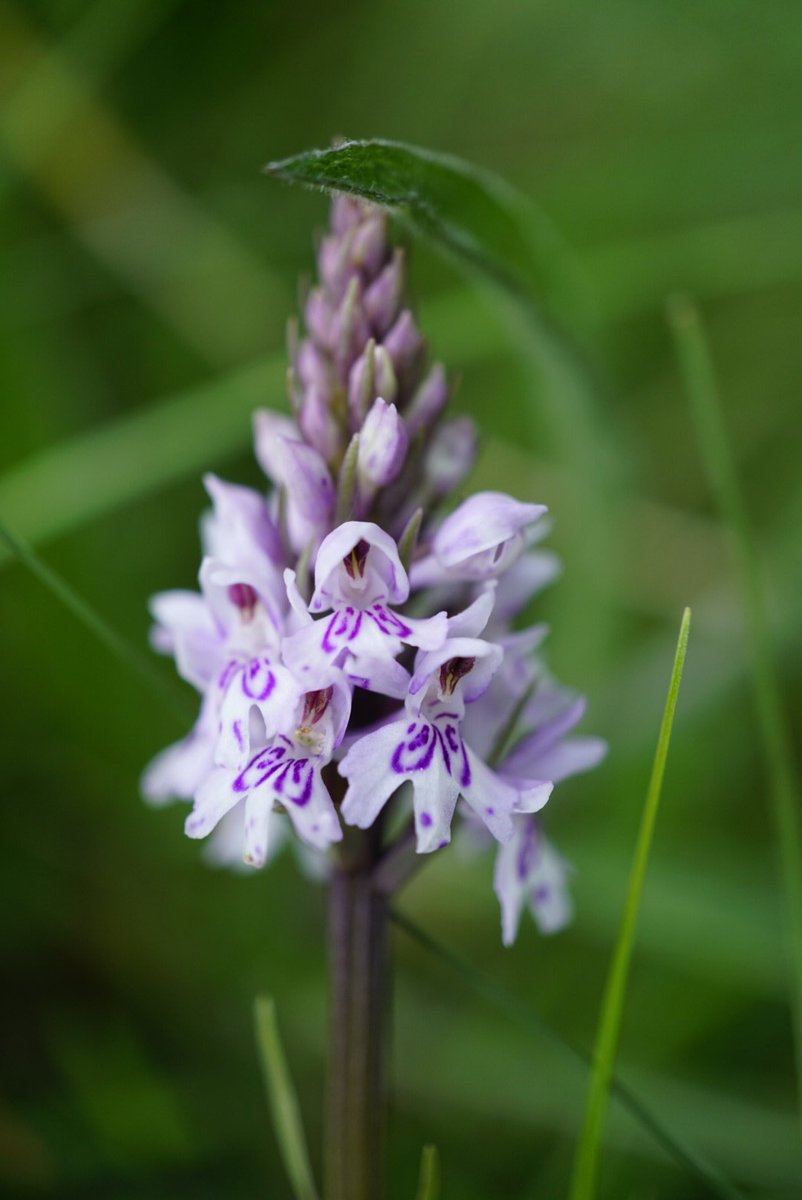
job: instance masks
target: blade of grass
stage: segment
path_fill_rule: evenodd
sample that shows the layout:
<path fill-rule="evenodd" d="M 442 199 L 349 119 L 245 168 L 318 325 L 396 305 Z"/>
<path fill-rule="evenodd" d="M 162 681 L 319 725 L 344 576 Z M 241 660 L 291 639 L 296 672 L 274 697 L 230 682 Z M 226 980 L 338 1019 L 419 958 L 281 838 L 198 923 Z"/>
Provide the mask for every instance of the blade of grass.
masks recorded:
<path fill-rule="evenodd" d="M 604 1123 L 618 1041 L 638 913 L 655 824 L 686 652 L 690 625 L 690 609 L 686 608 L 683 614 L 666 703 L 634 856 L 624 911 L 603 997 L 599 1020 L 584 1124 L 576 1154 L 570 1195 L 572 1200 L 592 1200 L 595 1196 Z"/>
<path fill-rule="evenodd" d="M 426 1145 L 422 1151 L 419 1183 L 415 1200 L 439 1200 L 440 1192 L 440 1168 L 438 1151 L 434 1145 Z"/>
<path fill-rule="evenodd" d="M 769 790 L 785 899 L 790 966 L 793 980 L 792 1008 L 797 1084 L 802 1119 L 802 821 L 799 816 L 802 797 L 771 637 L 760 566 L 748 513 L 725 420 L 713 366 L 698 310 L 690 299 L 676 296 L 669 304 L 669 319 L 696 429 L 699 449 L 710 485 L 722 515 L 730 531 L 735 552 L 752 673 L 756 711 L 770 785 Z"/>
<path fill-rule="evenodd" d="M 296 1093 L 290 1077 L 279 1034 L 274 998 L 268 996 L 260 996 L 255 999 L 254 1009 L 257 1043 L 276 1136 L 286 1171 L 297 1200 L 319 1200 L 313 1176 Z"/>
<path fill-rule="evenodd" d="M 534 1006 L 505 988 L 452 948 L 435 938 L 405 914 L 393 908 L 390 914 L 394 923 L 422 948 L 445 965 L 479 996 L 530 1036 L 546 1039 L 568 1056 L 588 1067 L 593 1067 L 593 1057 L 586 1049 L 567 1038 L 544 1019 Z M 680 1168 L 699 1182 L 711 1196 L 717 1196 L 724 1200 L 744 1200 L 743 1194 L 714 1166 L 667 1129 L 630 1087 L 613 1075 L 610 1090 L 622 1107 L 645 1129 Z"/>
<path fill-rule="evenodd" d="M 65 580 L 48 565 L 22 540 L 0 523 L 0 539 L 14 556 L 101 642 L 119 659 L 127 665 L 183 721 L 194 721 L 196 714 L 178 689 L 156 669 L 149 659 L 123 637 Z"/>

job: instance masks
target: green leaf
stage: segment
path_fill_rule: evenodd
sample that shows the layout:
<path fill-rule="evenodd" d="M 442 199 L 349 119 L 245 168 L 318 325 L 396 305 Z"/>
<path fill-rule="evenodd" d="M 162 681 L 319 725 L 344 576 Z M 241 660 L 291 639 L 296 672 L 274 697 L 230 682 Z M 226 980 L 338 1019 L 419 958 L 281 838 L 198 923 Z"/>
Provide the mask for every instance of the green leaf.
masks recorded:
<path fill-rule="evenodd" d="M 318 1195 L 314 1181 L 296 1093 L 289 1074 L 279 1034 L 274 999 L 269 996 L 259 996 L 255 1001 L 254 1010 L 257 1042 L 278 1145 L 296 1200 L 317 1200 Z"/>
<path fill-rule="evenodd" d="M 655 824 L 686 652 L 690 625 L 690 609 L 686 608 L 683 614 L 666 703 L 651 776 L 646 796 L 631 872 L 624 911 L 601 1005 L 584 1125 L 576 1155 L 570 1200 L 593 1200 L 596 1191 L 602 1136 L 618 1041 L 638 914 Z"/>
<path fill-rule="evenodd" d="M 439 1200 L 440 1192 L 440 1168 L 438 1151 L 434 1145 L 427 1145 L 422 1150 L 420 1174 L 416 1200 Z"/>
<path fill-rule="evenodd" d="M 530 1036 L 547 1040 L 566 1055 L 588 1067 L 593 1067 L 593 1057 L 589 1052 L 554 1028 L 531 1004 L 508 990 L 453 949 L 435 938 L 400 910 L 391 907 L 390 916 L 394 923 L 422 948 L 442 962 L 479 996 Z M 725 1200 L 743 1200 L 743 1195 L 719 1170 L 667 1129 L 665 1125 L 630 1087 L 613 1075 L 610 1082 L 611 1092 L 620 1104 L 683 1170 L 702 1184 L 710 1194 Z"/>
<path fill-rule="evenodd" d="M 4 543 L 9 551 L 103 644 L 130 669 L 184 721 L 193 721 L 196 714 L 180 691 L 157 670 L 152 662 L 113 628 L 74 588 L 39 557 L 24 541 L 0 524 L 0 543 Z"/>
<path fill-rule="evenodd" d="M 714 370 L 698 312 L 689 298 L 675 297 L 669 305 L 669 318 L 695 425 L 700 455 L 722 516 L 729 527 L 735 548 L 759 727 L 770 784 L 769 791 L 787 915 L 787 932 L 793 991 L 791 1002 L 795 1039 L 797 1085 L 802 1118 L 802 818 L 802 795 L 774 652 L 758 556 L 714 374 Z"/>
<path fill-rule="evenodd" d="M 398 212 L 417 233 L 472 265 L 530 305 L 535 296 L 548 296 L 556 309 L 563 303 L 570 304 L 573 312 L 587 302 L 584 281 L 570 251 L 548 219 L 533 203 L 498 177 L 452 156 L 384 139 L 347 140 L 331 148 L 306 152 L 268 164 L 265 170 L 271 175 L 312 188 L 352 194 Z"/>

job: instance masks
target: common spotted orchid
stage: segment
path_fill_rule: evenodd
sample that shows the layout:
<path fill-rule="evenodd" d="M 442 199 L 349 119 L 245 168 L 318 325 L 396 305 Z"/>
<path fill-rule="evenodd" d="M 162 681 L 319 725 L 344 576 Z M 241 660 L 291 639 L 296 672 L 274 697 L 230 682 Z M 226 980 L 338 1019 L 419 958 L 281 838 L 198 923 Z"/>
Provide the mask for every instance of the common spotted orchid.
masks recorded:
<path fill-rule="evenodd" d="M 476 431 L 470 419 L 446 415 L 450 388 L 442 364 L 427 365 L 425 343 L 404 298 L 405 252 L 390 244 L 387 218 L 375 207 L 338 196 L 318 252 L 319 282 L 306 294 L 303 333 L 291 333 L 290 415 L 261 410 L 254 417 L 255 455 L 271 486 L 267 494 L 206 476 L 212 508 L 203 521 L 200 591 L 165 592 L 152 600 L 155 648 L 174 656 L 179 673 L 200 693 L 200 713 L 191 735 L 158 755 L 143 776 L 143 792 L 155 802 L 174 797 L 193 803 L 185 828 L 191 838 L 211 836 L 215 861 L 229 861 L 233 850 L 251 867 L 265 864 L 291 831 L 305 856 L 336 871 L 357 840 L 371 869 L 407 843 L 426 855 L 446 845 L 461 811 L 500 847 L 495 879 L 504 914 L 504 939 L 512 939 L 524 904 L 533 905 L 543 927 L 555 927 L 568 908 L 558 882 L 562 862 L 543 839 L 535 818 L 558 780 L 599 760 L 599 742 L 565 737 L 580 715 L 576 703 L 557 702 L 539 655 L 545 626 L 520 627 L 520 613 L 560 568 L 555 557 L 535 546 L 548 530 L 545 507 L 491 491 L 455 498 L 476 459 Z M 411 790 L 413 821 L 397 838 L 398 821 L 378 819 L 387 808 L 402 816 Z M 342 851 L 343 823 L 371 833 L 351 832 Z"/>

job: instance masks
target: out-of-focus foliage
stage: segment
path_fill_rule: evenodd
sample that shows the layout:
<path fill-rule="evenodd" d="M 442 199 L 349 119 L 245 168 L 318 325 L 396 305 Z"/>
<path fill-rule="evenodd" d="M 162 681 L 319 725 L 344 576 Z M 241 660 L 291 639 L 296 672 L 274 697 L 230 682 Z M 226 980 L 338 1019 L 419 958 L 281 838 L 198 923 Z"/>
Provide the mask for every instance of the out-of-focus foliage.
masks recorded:
<path fill-rule="evenodd" d="M 595 776 L 561 785 L 547 811 L 549 832 L 576 866 L 577 923 L 553 941 L 526 927 L 513 951 L 502 950 L 489 863 L 438 855 L 402 898 L 411 915 L 587 1044 L 618 919 L 678 616 L 684 603 L 694 606 L 694 640 L 686 670 L 623 1025 L 620 1070 L 657 1113 L 736 1180 L 767 1195 L 791 1195 L 801 1187 L 781 900 L 740 615 L 728 549 L 704 480 L 663 314 L 665 296 L 679 286 L 701 299 L 745 489 L 771 587 L 773 627 L 789 711 L 802 708 L 800 622 L 802 220 L 800 156 L 802 13 L 794 0 L 575 4 L 478 3 L 190 5 L 184 0 L 0 0 L 0 200 L 2 204 L 0 512 L 128 638 L 144 646 L 149 593 L 195 579 L 201 467 L 258 483 L 248 445 L 250 408 L 282 402 L 283 331 L 325 202 L 263 178 L 260 165 L 340 135 L 391 137 L 458 154 L 497 172 L 534 197 L 573 249 L 587 286 L 569 318 L 608 376 L 603 409 L 605 570 L 590 570 L 588 488 L 502 314 L 421 246 L 413 253 L 422 320 L 439 356 L 463 376 L 457 401 L 482 423 L 488 444 L 475 481 L 549 503 L 566 575 L 542 601 L 554 670 L 590 695 L 588 727 L 609 737 L 612 754 Z M 0 1108 L 0 1188 L 10 1195 L 122 1198 L 289 1196 L 268 1122 L 250 1021 L 254 995 L 274 994 L 314 1156 L 318 1145 L 326 1029 L 322 894 L 285 859 L 253 878 L 211 872 L 181 833 L 181 806 L 154 814 L 138 801 L 141 765 L 183 727 L 25 571 L 2 565 L 2 822 L 3 1102 Z M 438 1144 L 445 1195 L 549 1197 L 564 1193 L 586 1080 L 545 1041 L 541 1050 L 398 932 L 394 1021 L 393 1197 L 415 1195 L 422 1143 Z M 627 1117 L 612 1114 L 602 1193 L 695 1199 L 699 1191 Z"/>

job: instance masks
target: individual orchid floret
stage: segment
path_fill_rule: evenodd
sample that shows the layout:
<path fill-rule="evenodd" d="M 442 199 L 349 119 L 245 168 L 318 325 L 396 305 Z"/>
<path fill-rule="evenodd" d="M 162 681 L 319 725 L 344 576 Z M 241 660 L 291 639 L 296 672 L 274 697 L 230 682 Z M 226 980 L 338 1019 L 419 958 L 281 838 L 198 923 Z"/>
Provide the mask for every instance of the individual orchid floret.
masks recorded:
<path fill-rule="evenodd" d="M 502 909 L 502 932 L 504 944 L 510 946 L 516 937 L 522 911 L 528 905 L 542 933 L 555 932 L 570 920 L 572 906 L 567 884 L 569 867 L 542 835 L 537 821 L 529 815 L 516 815 L 514 839 L 498 851 L 494 875 L 494 888 Z M 606 753 L 606 744 L 601 738 L 568 736 L 585 714 L 585 700 L 551 684 L 540 688 L 524 713 L 524 723 L 535 727 L 519 741 L 501 763 L 499 771 L 507 779 L 526 777 L 532 772 L 543 772 L 556 783 L 572 775 L 591 769 L 599 763 Z"/>
<path fill-rule="evenodd" d="M 497 578 L 515 562 L 525 547 L 524 530 L 548 511 L 544 505 L 522 503 L 503 493 L 485 492 L 472 495 L 444 520 L 432 539 L 430 555 L 416 563 L 412 573 L 413 585 L 419 587 L 448 580 L 469 582 Z"/>
<path fill-rule="evenodd" d="M 254 416 L 255 448 L 256 456 L 262 468 L 275 485 L 283 489 L 286 496 L 287 525 L 291 546 L 297 553 L 320 540 L 328 526 L 334 508 L 335 492 L 330 472 L 321 454 L 312 446 L 303 441 L 291 421 L 265 410 L 260 410 Z"/>
<path fill-rule="evenodd" d="M 265 572 L 265 585 L 274 587 L 284 565 L 280 533 L 271 516 L 264 496 L 253 489 L 227 482 L 208 472 L 203 481 L 214 508 L 202 518 L 202 540 L 206 555 L 233 566 L 247 567 L 250 571 Z"/>
<path fill-rule="evenodd" d="M 450 842 L 452 817 L 460 794 L 498 840 L 504 842 L 513 836 L 513 812 L 537 812 L 546 802 L 551 791 L 551 782 L 534 779 L 509 782 L 497 775 L 465 744 L 460 727 L 466 706 L 483 695 L 502 658 L 501 648 L 476 638 L 450 638 L 438 651 L 420 654 L 407 698 L 405 716 L 368 733 L 353 744 L 338 768 L 350 784 L 340 812 L 347 822 L 367 829 L 402 782 L 412 783 L 418 853 L 428 853 Z"/>
<path fill-rule="evenodd" d="M 404 421 L 399 415 L 394 404 L 387 404 L 384 399 L 377 397 L 365 419 L 360 434 L 356 469 L 359 492 L 361 497 L 372 496 L 378 488 L 385 487 L 396 479 L 402 468 L 407 451 L 408 437 Z"/>
<path fill-rule="evenodd" d="M 310 845 L 322 850 L 342 839 L 342 833 L 337 814 L 321 774 L 343 736 L 350 712 L 350 692 L 344 681 L 333 675 L 327 687 L 304 693 L 289 714 L 283 731 L 268 741 L 239 772 L 217 767 L 196 792 L 193 810 L 186 822 L 185 831 L 192 838 L 205 838 L 229 812 L 238 807 L 242 812 L 244 843 L 243 860 L 253 866 L 263 866 L 269 855 L 271 818 L 276 805 L 281 805 L 288 814 L 297 834 Z"/>
<path fill-rule="evenodd" d="M 556 933 L 571 921 L 573 905 L 568 887 L 569 865 L 545 838 L 535 817 L 517 817 L 514 835 L 510 841 L 499 847 L 494 872 L 494 889 L 501 907 L 503 945 L 510 946 L 515 942 L 524 908 L 528 907 L 542 934 Z"/>
<path fill-rule="evenodd" d="M 340 664 L 352 682 L 366 689 L 397 698 L 405 696 L 409 675 L 396 660 L 403 644 L 429 649 L 439 646 L 446 638 L 447 619 L 444 613 L 420 620 L 400 616 L 391 605 L 402 604 L 409 595 L 409 582 L 393 539 L 373 522 L 345 522 L 323 540 L 315 560 L 315 590 L 308 607 L 311 614 L 332 613 L 327 619 L 312 621 L 283 642 L 284 660 L 299 678 L 314 682 L 320 669 L 328 670 L 331 663 Z M 290 594 L 297 609 L 301 605 L 292 571 L 286 573 Z"/>

